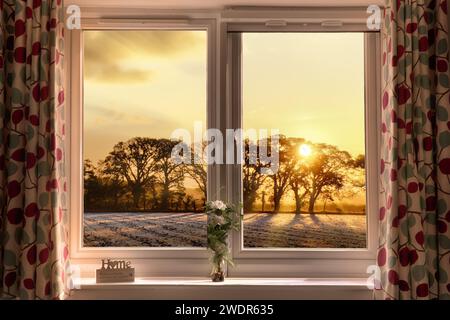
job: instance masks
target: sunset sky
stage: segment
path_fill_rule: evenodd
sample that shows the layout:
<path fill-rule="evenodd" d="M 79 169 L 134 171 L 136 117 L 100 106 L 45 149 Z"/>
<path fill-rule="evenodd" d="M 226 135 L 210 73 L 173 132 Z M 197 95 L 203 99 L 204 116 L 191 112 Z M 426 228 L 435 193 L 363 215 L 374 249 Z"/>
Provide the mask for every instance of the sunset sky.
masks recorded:
<path fill-rule="evenodd" d="M 180 128 L 193 129 L 194 121 L 206 121 L 206 31 L 84 31 L 85 50 L 84 69 L 84 157 L 95 161 L 103 159 L 116 143 L 137 136 L 168 138 L 173 130 Z M 282 134 L 293 137 L 302 137 L 312 141 L 333 144 L 356 155 L 364 152 L 364 84 L 363 33 L 297 34 L 263 34 L 243 34 L 243 103 L 245 128 L 278 128 Z"/>

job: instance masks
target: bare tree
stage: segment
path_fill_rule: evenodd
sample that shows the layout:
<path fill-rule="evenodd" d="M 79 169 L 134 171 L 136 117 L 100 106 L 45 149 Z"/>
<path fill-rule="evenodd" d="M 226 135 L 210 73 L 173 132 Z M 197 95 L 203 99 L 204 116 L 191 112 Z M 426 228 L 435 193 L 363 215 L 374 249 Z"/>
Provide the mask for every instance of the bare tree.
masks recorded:
<path fill-rule="evenodd" d="M 204 158 L 202 152 L 201 154 L 193 153 L 192 156 L 193 164 L 185 164 L 185 170 L 188 175 L 195 181 L 202 194 L 203 207 L 205 205 L 207 197 L 207 164 Z M 204 143 L 203 147 L 206 145 Z"/>
<path fill-rule="evenodd" d="M 85 210 L 89 211 L 94 210 L 102 210 L 106 209 L 111 210 L 116 210 L 120 209 L 120 199 L 126 192 L 126 186 L 124 186 L 124 182 L 115 176 L 104 174 L 101 161 L 98 166 L 94 166 L 90 160 L 86 159 L 84 162 L 84 202 Z"/>
<path fill-rule="evenodd" d="M 132 194 L 133 198 L 133 205 L 135 209 L 139 208 L 140 202 L 146 187 L 154 182 L 154 175 L 159 158 L 159 145 L 157 139 L 136 137 L 125 142 L 120 142 L 116 144 L 103 163 L 104 168 L 103 172 L 108 175 L 114 176 L 126 182 L 128 187 Z"/>
<path fill-rule="evenodd" d="M 351 198 L 357 195 L 366 190 L 365 164 L 365 155 L 359 155 L 350 161 L 349 165 L 346 169 L 345 173 L 344 186 L 338 190 L 334 190 L 333 198 Z"/>
<path fill-rule="evenodd" d="M 305 199 L 309 193 L 309 184 L 307 179 L 308 173 L 308 168 L 306 164 L 304 159 L 298 155 L 298 151 L 301 145 L 305 143 L 305 140 L 301 138 L 289 138 L 289 148 L 288 153 L 291 159 L 290 163 L 293 167 L 291 175 L 289 179 L 289 186 L 294 195 L 295 202 L 296 206 L 295 213 L 301 213 L 302 206 Z"/>
<path fill-rule="evenodd" d="M 258 155 L 259 150 L 257 146 L 253 144 L 256 143 L 246 138 L 244 145 L 244 153 L 243 158 L 244 162 L 242 170 L 243 187 L 244 211 L 247 212 L 252 212 L 254 203 L 258 196 L 258 191 L 265 181 L 268 176 L 261 173 L 261 169 L 266 166 L 262 164 Z M 251 163 L 250 159 L 256 159 L 255 163 Z"/>
<path fill-rule="evenodd" d="M 289 185 L 294 195 L 295 202 L 296 206 L 295 213 L 301 213 L 301 209 L 304 201 L 309 193 L 309 185 L 307 181 L 307 173 L 304 167 L 297 167 L 294 171 L 289 181 Z"/>
<path fill-rule="evenodd" d="M 161 198 L 160 209 L 165 211 L 169 210 L 169 206 L 171 194 L 171 191 L 180 192 L 184 192 L 184 172 L 182 163 L 176 163 L 171 156 L 172 150 L 179 142 L 166 139 L 159 139 L 157 142 L 157 146 L 159 154 L 158 160 L 156 164 L 156 172 L 157 170 L 156 180 L 157 184 L 161 186 Z"/>
<path fill-rule="evenodd" d="M 84 163 L 84 202 L 85 210 L 87 211 L 91 210 L 96 202 L 98 202 L 98 198 L 100 194 L 103 190 L 103 187 L 100 180 L 98 176 L 95 168 L 91 160 L 85 158 Z"/>
<path fill-rule="evenodd" d="M 272 181 L 274 210 L 274 213 L 278 213 L 280 210 L 281 200 L 288 188 L 292 177 L 295 171 L 297 162 L 297 154 L 293 153 L 297 151 L 296 147 L 299 140 L 303 141 L 303 139 L 288 139 L 284 136 L 280 136 L 279 141 L 279 167 L 278 171 L 274 174 L 269 176 Z"/>
<path fill-rule="evenodd" d="M 332 193 L 332 190 L 336 191 L 341 189 L 344 185 L 345 173 L 348 167 L 352 165 L 352 158 L 348 152 L 339 150 L 337 147 L 324 144 L 316 144 L 314 147 L 314 159 L 308 169 L 309 173 L 308 175 L 310 192 L 308 212 L 313 214 L 316 201 L 326 189 L 328 193 Z"/>

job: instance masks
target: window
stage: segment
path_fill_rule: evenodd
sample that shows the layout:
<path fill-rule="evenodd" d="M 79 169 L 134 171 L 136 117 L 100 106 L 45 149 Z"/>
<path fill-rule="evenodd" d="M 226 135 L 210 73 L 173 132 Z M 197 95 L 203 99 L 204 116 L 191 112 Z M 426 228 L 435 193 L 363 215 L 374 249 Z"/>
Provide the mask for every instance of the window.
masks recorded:
<path fill-rule="evenodd" d="M 243 167 L 244 236 L 244 247 L 261 248 L 366 248 L 367 243 L 365 161 L 364 32 L 354 33 L 242 33 L 242 109 L 244 130 L 255 129 L 278 129 L 280 134 L 279 168 L 276 174 L 266 175 L 260 172 L 262 164 L 251 165 L 248 161 Z M 249 144 L 257 143 L 250 139 Z"/>
<path fill-rule="evenodd" d="M 365 25 L 365 10 L 359 12 L 357 21 L 341 28 L 323 27 L 316 23 L 306 25 L 298 22 L 307 16 L 326 17 L 328 12 L 316 9 L 316 15 L 309 11 L 292 12 L 293 23 L 272 27 L 260 22 L 264 14 L 270 19 L 271 11 L 262 11 L 254 21 L 246 11 L 232 10 L 219 17 L 215 14 L 184 14 L 191 18 L 159 19 L 87 19 L 80 30 L 70 30 L 71 91 L 70 138 L 71 253 L 74 263 L 90 264 L 86 270 L 95 271 L 94 261 L 101 258 L 130 258 L 141 276 L 206 276 L 210 270 L 206 245 L 206 217 L 201 209 L 206 200 L 224 200 L 244 205 L 243 229 L 230 237 L 230 247 L 236 266 L 228 269 L 228 276 L 244 277 L 363 276 L 375 257 L 377 220 L 378 123 L 379 37 L 378 32 L 367 32 Z M 177 165 L 168 156 L 178 138 L 171 140 L 174 129 L 187 129 L 191 135 L 200 121 L 202 129 L 217 128 L 225 135 L 225 129 L 278 129 L 282 135 L 278 176 L 260 176 L 258 168 L 247 164 Z M 339 16 L 350 21 L 354 12 L 347 15 L 344 9 Z M 248 136 L 246 147 L 259 140 Z"/>
<path fill-rule="evenodd" d="M 173 131 L 180 128 L 193 132 L 195 124 L 205 128 L 215 126 L 212 107 L 215 96 L 216 55 L 213 46 L 216 38 L 214 21 L 210 19 L 171 20 L 107 19 L 82 19 L 82 29 L 68 31 L 70 50 L 68 56 L 70 76 L 70 99 L 72 107 L 68 117 L 70 140 L 70 226 L 72 263 L 81 265 L 83 276 L 93 277 L 100 258 L 130 259 L 140 276 L 202 276 L 209 273 L 208 254 L 206 247 L 206 218 L 200 208 L 208 196 L 214 193 L 215 171 L 205 167 L 175 166 L 167 156 L 173 143 L 178 143 L 179 137 L 172 137 Z M 146 164 L 137 175 L 137 162 Z M 121 171 L 124 159 L 130 171 Z"/>
<path fill-rule="evenodd" d="M 206 62 L 207 44 L 205 31 L 131 30 L 84 31 L 84 247 L 204 247 L 206 243 L 206 217 L 202 212 L 206 197 L 206 171 L 204 167 L 178 164 L 171 159 L 171 150 L 179 142 L 170 140 L 172 131 L 178 128 L 193 128 L 194 122 L 206 123 Z"/>
<path fill-rule="evenodd" d="M 317 24 L 295 24 L 274 28 L 255 23 L 236 23 L 229 26 L 229 60 L 231 119 L 232 129 L 242 128 L 246 134 L 251 129 L 266 129 L 268 137 L 274 137 L 273 128 L 279 132 L 279 169 L 275 175 L 261 175 L 259 170 L 263 164 L 246 162 L 227 170 L 233 188 L 229 197 L 244 204 L 243 229 L 233 235 L 233 256 L 237 266 L 228 270 L 231 276 L 281 277 L 352 275 L 364 276 L 367 267 L 373 263 L 377 246 L 378 186 L 378 115 L 377 106 L 379 102 L 379 36 L 377 32 L 368 32 L 361 23 L 332 29 Z M 248 149 L 262 137 L 247 136 L 246 145 Z"/>

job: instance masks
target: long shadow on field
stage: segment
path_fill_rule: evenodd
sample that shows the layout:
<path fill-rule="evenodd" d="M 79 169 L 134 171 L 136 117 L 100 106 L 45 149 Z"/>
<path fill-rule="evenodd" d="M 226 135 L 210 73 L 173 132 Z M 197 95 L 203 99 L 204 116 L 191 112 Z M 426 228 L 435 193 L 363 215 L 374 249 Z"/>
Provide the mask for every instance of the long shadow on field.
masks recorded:
<path fill-rule="evenodd" d="M 297 214 L 293 214 L 293 217 L 291 221 L 289 222 L 288 227 L 292 227 L 304 221 L 304 216 L 300 213 L 295 213 Z"/>
<path fill-rule="evenodd" d="M 250 222 L 252 224 L 268 224 L 273 219 L 276 214 L 268 213 L 254 213 L 256 219 Z"/>
<path fill-rule="evenodd" d="M 310 217 L 313 223 L 318 224 L 320 223 L 320 219 L 318 218 L 316 214 L 312 213 L 313 214 L 309 214 Z"/>

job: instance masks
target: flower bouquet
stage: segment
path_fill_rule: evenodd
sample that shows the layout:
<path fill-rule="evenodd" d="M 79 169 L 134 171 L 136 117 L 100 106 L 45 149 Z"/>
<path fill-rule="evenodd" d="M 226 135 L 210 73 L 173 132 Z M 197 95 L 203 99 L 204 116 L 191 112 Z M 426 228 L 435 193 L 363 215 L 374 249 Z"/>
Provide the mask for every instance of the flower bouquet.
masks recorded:
<path fill-rule="evenodd" d="M 228 247 L 228 240 L 229 232 L 233 230 L 239 231 L 241 226 L 242 216 L 240 208 L 225 204 L 224 202 L 219 200 L 215 201 L 209 202 L 206 205 L 206 213 L 208 217 L 207 234 L 207 247 L 213 252 L 211 259 L 213 265 L 212 274 L 212 281 L 217 282 L 224 281 L 224 274 L 223 267 L 226 261 L 231 265 L 233 265 L 232 259 Z"/>

